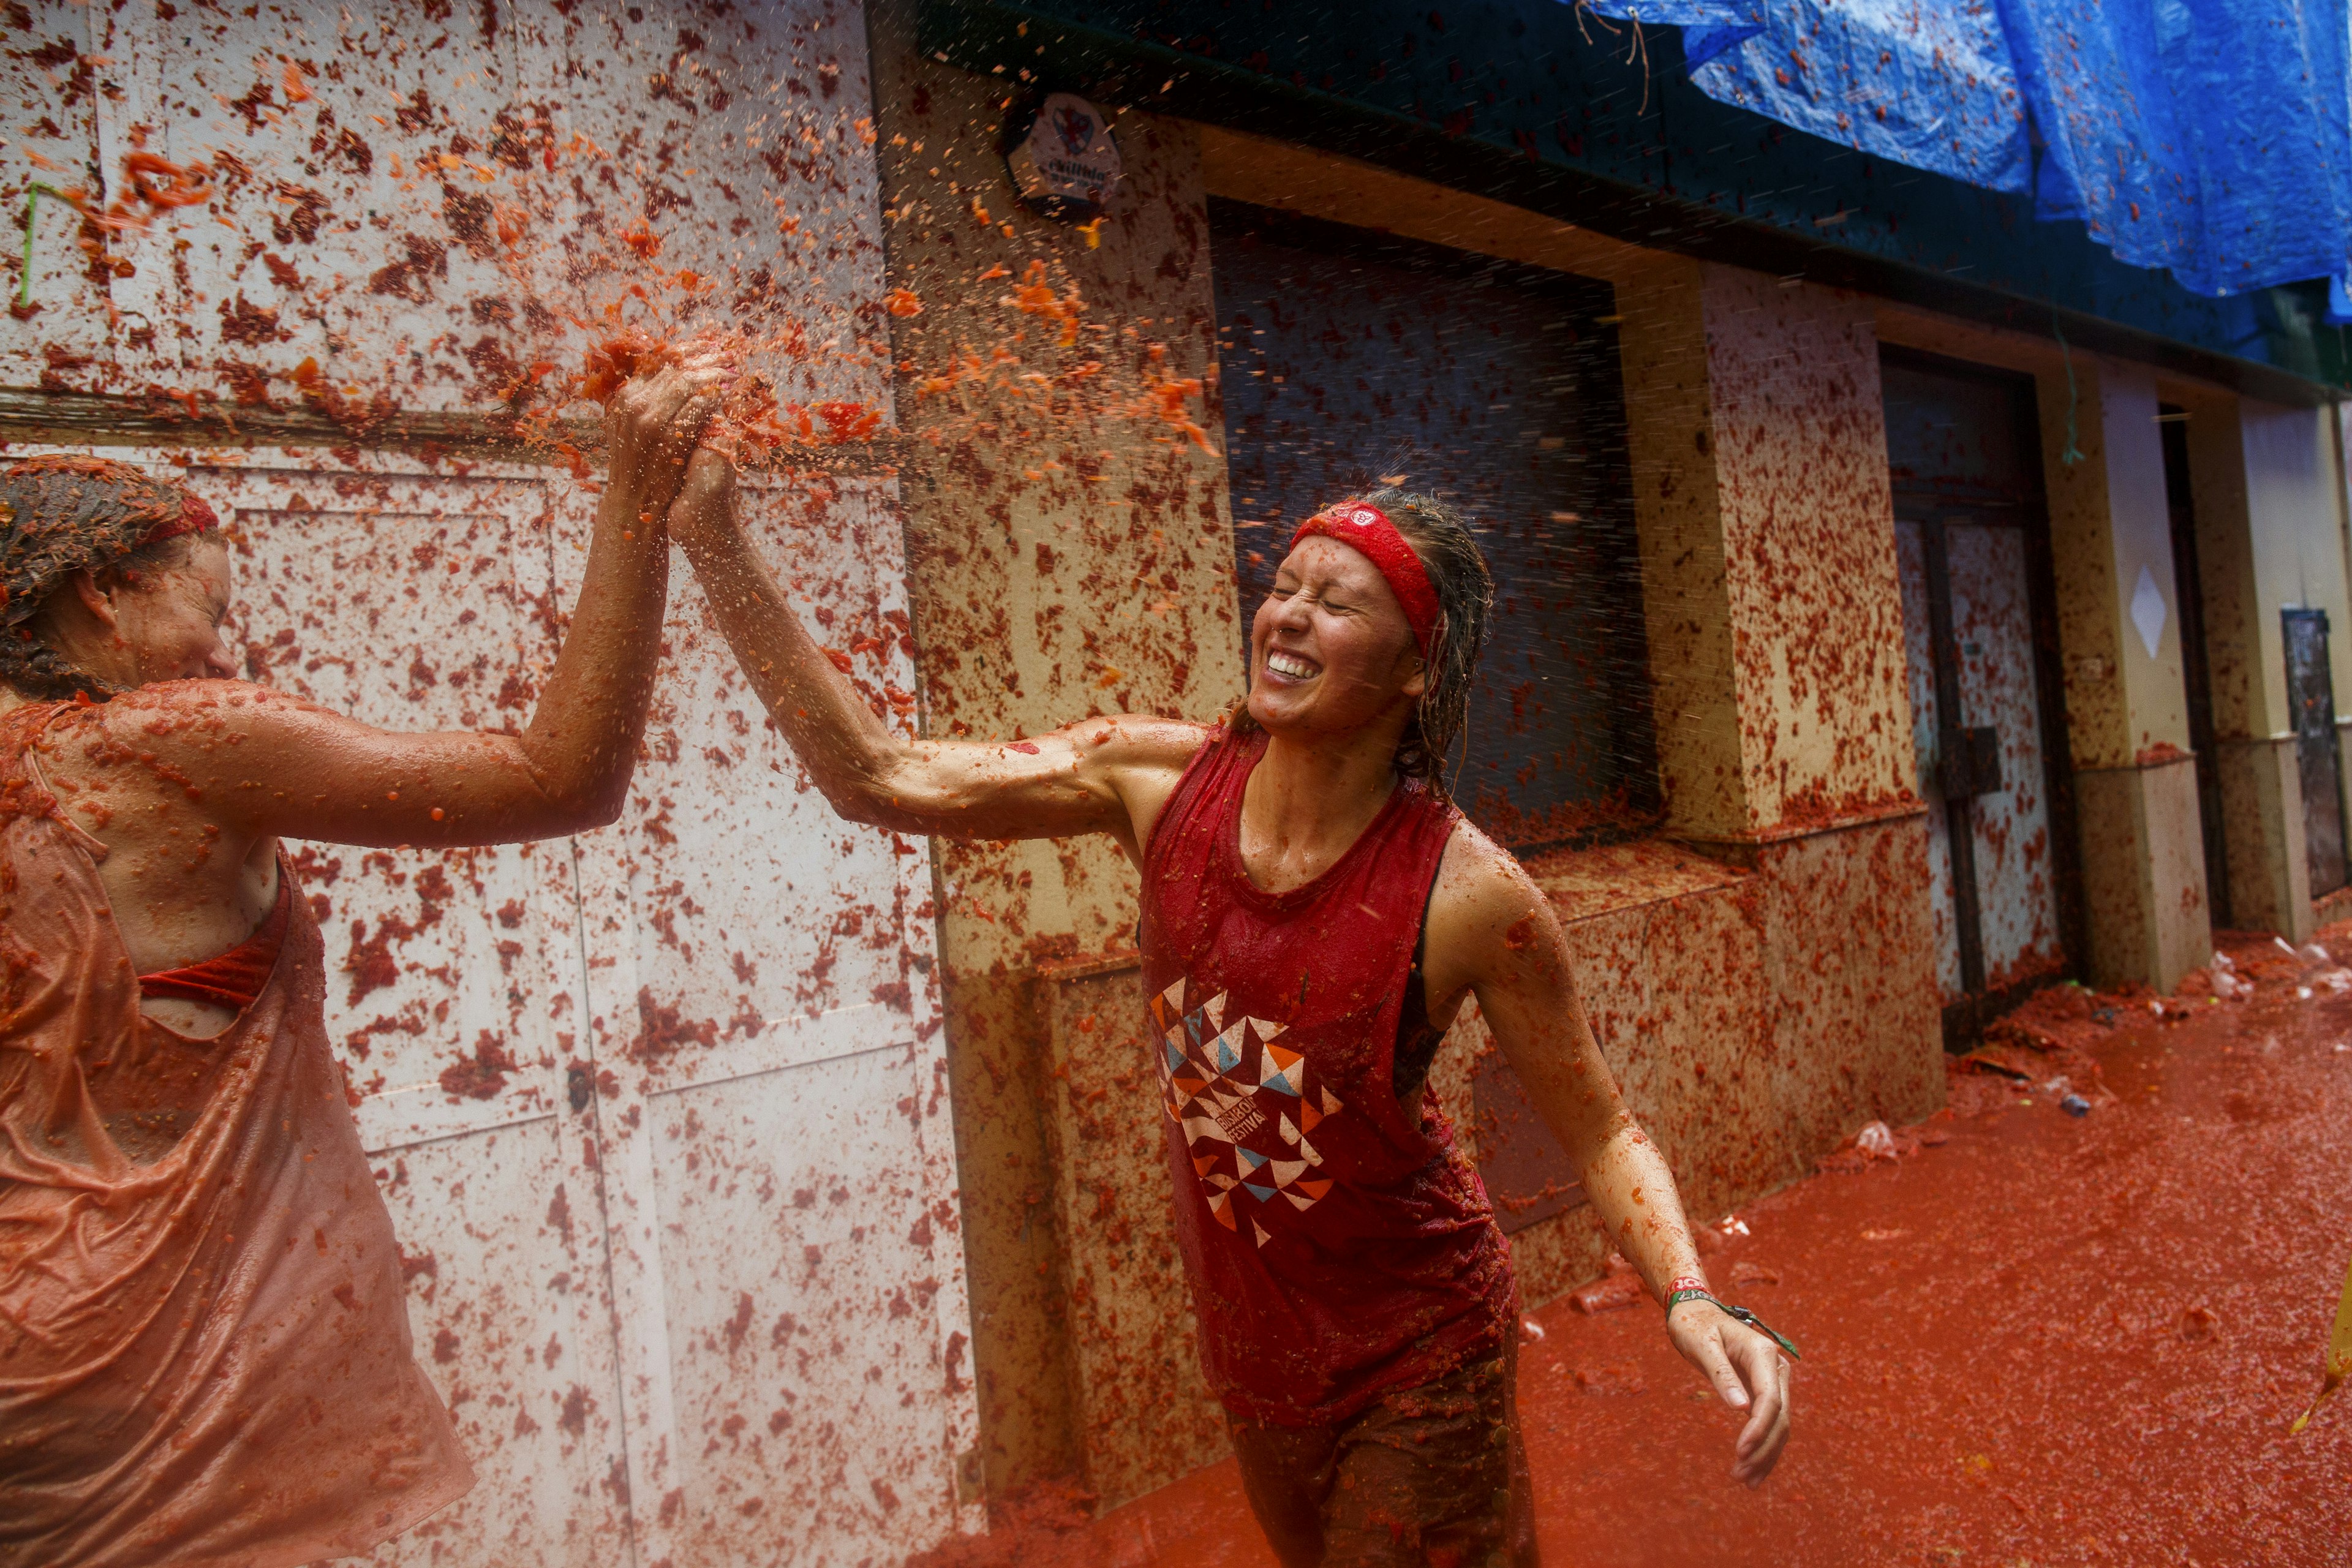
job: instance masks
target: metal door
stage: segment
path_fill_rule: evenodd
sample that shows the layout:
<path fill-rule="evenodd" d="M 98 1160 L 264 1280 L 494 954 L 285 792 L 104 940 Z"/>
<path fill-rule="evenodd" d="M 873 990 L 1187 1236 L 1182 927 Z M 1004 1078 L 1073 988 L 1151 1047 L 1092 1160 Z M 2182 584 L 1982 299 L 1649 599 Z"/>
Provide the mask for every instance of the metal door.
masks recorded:
<path fill-rule="evenodd" d="M 1897 520 L 1918 773 L 1929 809 L 1939 984 L 1948 1010 L 1975 998 L 2005 994 L 2063 970 L 2066 963 L 2052 836 L 2023 531 L 1947 514 Z"/>
<path fill-rule="evenodd" d="M 2032 463 L 2031 384 L 1940 361 L 1888 351 L 1883 364 L 1917 775 L 1927 811 L 1932 910 L 1947 1045 L 1958 1049 L 1974 1041 L 1986 1020 L 2072 967 L 2074 895 L 2070 807 L 2063 788 L 2063 724 L 2052 658 L 2053 614 L 2042 512 Z"/>
<path fill-rule="evenodd" d="M 2295 728 L 2311 894 L 2317 899 L 2346 886 L 2347 879 L 2340 761 L 2328 649 L 2329 623 L 2325 610 L 2289 608 L 2282 612 L 2289 705 Z"/>
<path fill-rule="evenodd" d="M 837 818 L 761 712 L 695 584 L 680 575 L 665 636 L 669 658 L 622 826 L 580 840 L 587 958 L 600 1115 L 639 1562 L 825 1566 L 907 1555 L 977 1516 L 960 1494 L 958 1463 L 977 1436 L 927 845 Z M 807 594 L 812 633 L 842 653 L 875 700 L 911 729 L 913 676 L 899 520 L 890 480 L 747 484 L 754 537 Z"/>

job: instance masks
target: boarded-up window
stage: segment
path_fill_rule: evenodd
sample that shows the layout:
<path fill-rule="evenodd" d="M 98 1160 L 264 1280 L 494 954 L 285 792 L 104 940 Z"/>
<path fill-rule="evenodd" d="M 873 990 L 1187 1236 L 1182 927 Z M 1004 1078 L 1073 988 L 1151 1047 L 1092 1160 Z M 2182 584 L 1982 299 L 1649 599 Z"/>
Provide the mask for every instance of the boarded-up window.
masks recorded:
<path fill-rule="evenodd" d="M 1454 790 L 1484 828 L 1517 850 L 1620 833 L 1654 819 L 1657 780 L 1611 289 L 1604 284 L 1224 202 L 1211 205 L 1223 394 L 1244 626 L 1267 590 L 1292 529 L 1318 508 L 1402 472 L 1411 489 L 1437 491 L 1472 515 L 1496 582 L 1495 615 Z"/>

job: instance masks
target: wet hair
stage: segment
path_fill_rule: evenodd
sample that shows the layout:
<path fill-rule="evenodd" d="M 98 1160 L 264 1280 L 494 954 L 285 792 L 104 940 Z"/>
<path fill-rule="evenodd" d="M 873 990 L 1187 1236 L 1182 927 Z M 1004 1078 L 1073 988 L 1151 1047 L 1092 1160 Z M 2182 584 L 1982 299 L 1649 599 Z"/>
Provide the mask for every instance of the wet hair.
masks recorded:
<path fill-rule="evenodd" d="M 124 462 L 85 457 L 37 457 L 0 461 L 0 682 L 29 699 L 66 699 L 83 692 L 100 700 L 113 694 L 111 686 L 75 666 L 47 639 L 46 608 L 76 571 L 136 583 L 139 574 L 186 564 L 195 534 L 181 533 L 157 540 L 156 533 L 182 521 L 190 500 L 184 489 Z"/>
<path fill-rule="evenodd" d="M 1493 600 L 1492 578 L 1467 519 L 1459 509 L 1434 495 L 1383 486 L 1362 498 L 1383 511 L 1417 554 L 1438 597 L 1440 612 L 1425 662 L 1427 684 L 1401 739 L 1393 766 L 1402 776 L 1427 780 L 1441 794 L 1446 794 L 1445 764 L 1466 725 L 1469 701 Z"/>
<path fill-rule="evenodd" d="M 1447 760 L 1463 736 L 1478 659 L 1486 637 L 1493 595 L 1492 579 L 1468 519 L 1460 509 L 1434 495 L 1386 485 L 1358 497 L 1384 512 L 1418 557 L 1438 598 L 1439 613 L 1424 663 L 1428 682 L 1401 737 L 1392 764 L 1399 775 L 1425 781 L 1442 795 L 1450 794 L 1445 777 Z M 1233 713 L 1232 725 L 1244 732 L 1255 727 L 1244 700 Z"/>

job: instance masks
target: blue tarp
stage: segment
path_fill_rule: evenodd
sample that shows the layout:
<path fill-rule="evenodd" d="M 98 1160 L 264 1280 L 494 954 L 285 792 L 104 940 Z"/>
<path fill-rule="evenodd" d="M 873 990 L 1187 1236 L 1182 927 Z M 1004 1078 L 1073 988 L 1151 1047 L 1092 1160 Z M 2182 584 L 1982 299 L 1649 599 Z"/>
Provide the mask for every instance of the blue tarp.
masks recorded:
<path fill-rule="evenodd" d="M 2352 265 L 2352 19 L 2343 0 L 1582 0 L 1601 16 L 1681 27 L 1691 81 L 1710 97 L 1861 151 L 1993 189 L 2032 194 L 2039 217 L 2083 222 L 2092 237 L 2130 265 L 2168 269 L 2186 289 L 2213 297 L 2317 278 L 2339 279 L 2336 299 L 2352 304 L 2340 282 Z"/>

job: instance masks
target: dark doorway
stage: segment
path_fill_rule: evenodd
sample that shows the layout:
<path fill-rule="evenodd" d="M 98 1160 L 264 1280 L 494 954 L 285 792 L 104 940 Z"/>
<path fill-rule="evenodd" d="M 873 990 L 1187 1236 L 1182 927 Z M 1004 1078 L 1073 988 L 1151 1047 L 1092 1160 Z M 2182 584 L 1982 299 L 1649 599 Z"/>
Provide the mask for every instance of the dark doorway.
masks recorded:
<path fill-rule="evenodd" d="M 2205 609 L 2189 467 L 2188 411 L 2169 405 L 2158 406 L 2181 647 L 2189 742 L 2194 755 L 2210 908 L 2222 920 L 2232 920 L 2206 632 Z"/>
<path fill-rule="evenodd" d="M 1295 528 L 1318 509 L 1405 471 L 1408 489 L 1433 490 L 1470 514 L 1496 581 L 1496 603 L 1454 794 L 1478 826 L 1518 854 L 1639 831 L 1656 821 L 1658 785 L 1612 289 L 1595 281 L 1218 199 L 1210 203 L 1220 365 L 1244 637 Z"/>
<path fill-rule="evenodd" d="M 1919 783 L 1929 811 L 1931 893 L 1947 1048 L 1964 1049 L 1980 1037 L 1984 1024 L 2035 989 L 2074 972 L 2081 947 L 2079 888 L 2045 509 L 2042 500 L 2033 385 L 2029 378 L 1889 348 L 1881 358 Z"/>
<path fill-rule="evenodd" d="M 1406 489 L 1434 491 L 1469 513 L 1496 581 L 1496 608 L 1453 791 L 1471 819 L 1521 857 L 1637 834 L 1657 822 L 1659 791 L 1612 289 L 1596 281 L 1218 199 L 1210 207 L 1223 409 L 1244 636 L 1297 525 L 1318 509 L 1404 472 Z M 1515 1231 L 1584 1200 L 1572 1164 L 1499 1053 L 1485 1054 L 1474 1068 L 1471 1106 L 1482 1173 L 1504 1230 Z"/>
<path fill-rule="evenodd" d="M 2324 609 L 2288 608 L 2282 611 L 2289 705 L 2295 728 L 2311 896 L 2317 900 L 2344 887 L 2347 879 L 2345 826 L 2338 746 L 2328 647 L 2329 621 Z"/>

